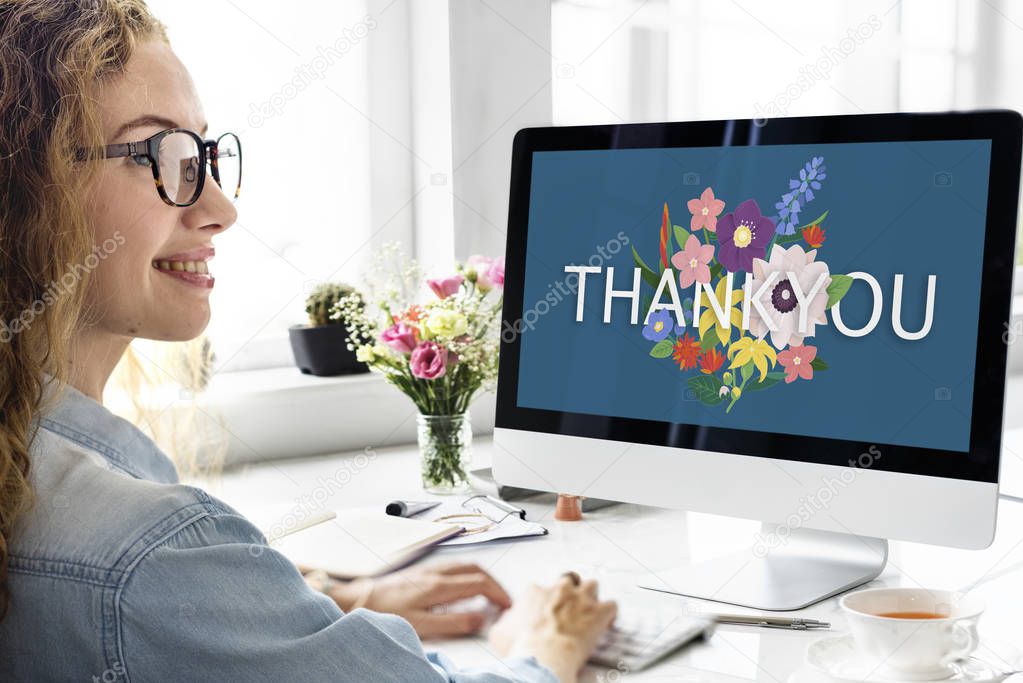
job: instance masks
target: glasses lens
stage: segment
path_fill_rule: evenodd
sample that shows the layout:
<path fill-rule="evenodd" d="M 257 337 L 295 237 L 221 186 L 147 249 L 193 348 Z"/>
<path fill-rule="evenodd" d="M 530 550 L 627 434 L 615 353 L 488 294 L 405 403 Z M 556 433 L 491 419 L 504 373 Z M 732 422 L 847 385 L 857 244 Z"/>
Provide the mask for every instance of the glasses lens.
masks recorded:
<path fill-rule="evenodd" d="M 217 171 L 216 179 L 225 195 L 233 200 L 237 199 L 240 193 L 241 173 L 241 147 L 239 139 L 232 133 L 226 133 L 218 139 L 216 167 Z"/>
<path fill-rule="evenodd" d="M 199 165 L 200 153 L 199 145 L 194 137 L 185 132 L 175 132 L 167 135 L 162 139 L 159 149 L 159 168 L 161 180 L 167 196 L 177 204 L 188 204 L 194 199 L 197 193 L 201 170 Z"/>

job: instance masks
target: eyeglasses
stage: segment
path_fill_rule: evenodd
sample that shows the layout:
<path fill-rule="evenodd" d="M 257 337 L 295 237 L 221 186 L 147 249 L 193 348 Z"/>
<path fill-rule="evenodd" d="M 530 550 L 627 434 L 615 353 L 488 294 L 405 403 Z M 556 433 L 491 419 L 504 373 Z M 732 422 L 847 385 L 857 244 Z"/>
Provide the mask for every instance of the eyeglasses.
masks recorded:
<path fill-rule="evenodd" d="M 225 133 L 215 140 L 204 140 L 195 132 L 179 127 L 160 132 L 142 141 L 111 144 L 90 154 L 85 150 L 79 158 L 99 157 L 108 159 L 130 157 L 139 165 L 151 167 L 159 197 L 166 203 L 173 206 L 186 207 L 195 203 L 201 195 L 204 185 L 208 163 L 215 183 L 234 201 L 240 194 L 242 156 L 240 140 L 234 133 Z"/>

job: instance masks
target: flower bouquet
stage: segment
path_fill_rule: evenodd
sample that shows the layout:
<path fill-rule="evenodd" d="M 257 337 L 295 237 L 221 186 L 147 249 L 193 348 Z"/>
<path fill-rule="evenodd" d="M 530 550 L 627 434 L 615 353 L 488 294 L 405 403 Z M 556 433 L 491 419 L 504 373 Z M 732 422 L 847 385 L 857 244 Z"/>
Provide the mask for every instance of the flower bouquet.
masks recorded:
<path fill-rule="evenodd" d="M 349 345 L 361 360 L 409 397 L 418 409 L 418 437 L 422 460 L 423 488 L 436 493 L 454 493 L 468 489 L 467 465 L 471 454 L 471 427 L 467 409 L 474 396 L 496 380 L 500 316 L 504 278 L 504 259 L 473 256 L 444 278 L 423 280 L 418 264 L 401 256 L 395 244 L 383 247 L 361 292 L 342 299 L 335 308 L 334 316 L 344 320 L 350 330 Z"/>
<path fill-rule="evenodd" d="M 783 384 L 811 381 L 829 367 L 808 340 L 815 336 L 817 325 L 826 324 L 825 313 L 844 297 L 853 279 L 848 275 L 832 273 L 819 253 L 827 237 L 823 224 L 829 211 L 802 225 L 799 216 L 820 192 L 827 175 L 823 157 L 814 156 L 802 166 L 774 206 L 776 215 L 765 216 L 754 198 L 741 200 L 730 212 L 711 186 L 684 204 L 689 214 L 688 227 L 671 224 L 667 202 L 662 209 L 657 270 L 647 265 L 633 247 L 633 259 L 647 285 L 656 291 L 643 305 L 649 311 L 649 301 L 659 302 L 663 291 L 692 288 L 693 295 L 681 302 L 681 313 L 692 318 L 695 331 L 680 325 L 667 306 L 657 306 L 645 322 L 641 335 L 653 344 L 648 354 L 655 359 L 670 359 L 682 373 L 686 386 L 686 398 L 729 412 L 749 395 Z"/>

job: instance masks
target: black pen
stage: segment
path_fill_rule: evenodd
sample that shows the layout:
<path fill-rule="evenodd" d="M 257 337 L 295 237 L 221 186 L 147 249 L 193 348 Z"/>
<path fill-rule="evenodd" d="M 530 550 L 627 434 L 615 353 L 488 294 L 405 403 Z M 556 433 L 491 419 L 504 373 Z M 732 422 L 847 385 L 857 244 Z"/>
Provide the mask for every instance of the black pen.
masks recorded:
<path fill-rule="evenodd" d="M 411 517 L 426 511 L 440 505 L 440 501 L 425 501 L 421 502 L 397 500 L 387 504 L 385 511 L 387 515 L 403 517 Z"/>

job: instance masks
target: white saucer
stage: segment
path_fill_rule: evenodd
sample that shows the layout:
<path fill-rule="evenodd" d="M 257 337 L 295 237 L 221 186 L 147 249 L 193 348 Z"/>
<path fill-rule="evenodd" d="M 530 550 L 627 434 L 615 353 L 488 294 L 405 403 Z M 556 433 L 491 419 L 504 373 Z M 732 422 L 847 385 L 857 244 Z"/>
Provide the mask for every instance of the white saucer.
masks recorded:
<path fill-rule="evenodd" d="M 856 649 L 850 635 L 822 639 L 810 644 L 806 654 L 806 664 L 809 669 L 820 674 L 825 674 L 835 681 L 843 683 L 904 683 L 907 679 L 893 677 L 874 660 L 864 657 Z M 974 656 L 953 665 L 956 670 L 954 675 L 940 680 L 946 682 L 998 683 L 1007 677 L 983 661 Z"/>

